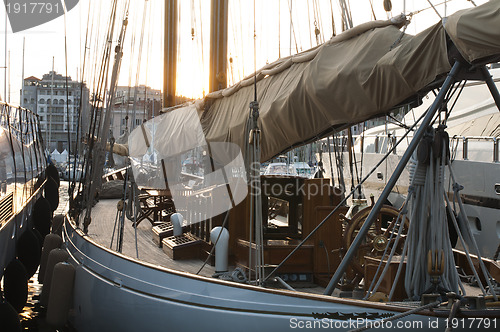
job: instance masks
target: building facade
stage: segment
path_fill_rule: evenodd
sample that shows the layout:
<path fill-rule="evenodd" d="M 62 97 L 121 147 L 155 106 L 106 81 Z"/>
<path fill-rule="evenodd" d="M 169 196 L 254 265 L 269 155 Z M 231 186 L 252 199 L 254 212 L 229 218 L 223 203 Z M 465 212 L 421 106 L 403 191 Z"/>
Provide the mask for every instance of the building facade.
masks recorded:
<path fill-rule="evenodd" d="M 111 126 L 111 131 L 115 140 L 122 136 L 127 132 L 129 133 L 134 129 L 145 121 L 150 119 L 154 116 L 159 115 L 161 110 L 161 99 L 162 95 L 160 90 L 155 90 L 148 86 L 141 85 L 137 87 L 118 86 L 115 93 L 114 104 L 112 111 Z"/>
<path fill-rule="evenodd" d="M 41 130 L 44 141 L 47 148 L 50 152 L 57 150 L 61 153 L 65 150 L 70 151 L 74 151 L 77 143 L 77 132 L 78 134 L 78 141 L 82 142 L 82 134 L 88 126 L 89 116 L 89 90 L 84 83 L 73 81 L 70 76 L 69 78 L 51 71 L 40 79 L 32 76 L 23 80 L 24 87 L 20 90 L 21 98 L 21 106 L 30 109 L 39 115 Z M 78 122 L 79 116 L 81 120 L 78 128 Z"/>

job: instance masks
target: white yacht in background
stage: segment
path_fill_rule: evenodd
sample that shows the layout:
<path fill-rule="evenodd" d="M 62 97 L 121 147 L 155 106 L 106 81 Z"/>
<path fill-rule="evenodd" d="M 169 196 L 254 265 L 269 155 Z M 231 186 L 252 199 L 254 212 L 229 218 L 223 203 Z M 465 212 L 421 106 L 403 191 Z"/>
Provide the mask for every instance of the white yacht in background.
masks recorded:
<path fill-rule="evenodd" d="M 0 282 L 0 310 L 2 330 L 5 326 L 9 326 L 6 318 L 14 317 L 13 322 L 17 317 L 17 312 L 21 312 L 27 300 L 28 292 L 28 281 L 36 272 L 40 262 L 43 237 L 49 233 L 52 221 L 52 214 L 59 204 L 58 192 L 59 180 L 56 168 L 52 164 L 48 165 L 43 142 L 40 132 L 39 116 L 25 108 L 13 105 L 0 101 Z"/>
<path fill-rule="evenodd" d="M 281 163 L 270 163 L 266 168 L 264 172 L 264 175 L 280 176 L 298 176 L 297 171 L 294 165 L 293 164 Z"/>
<path fill-rule="evenodd" d="M 312 178 L 315 176 L 317 169 L 314 167 L 309 166 L 309 164 L 305 162 L 294 162 L 293 164 L 299 176 L 301 176 L 307 178 Z"/>
<path fill-rule="evenodd" d="M 485 82 L 468 81 L 465 85 L 447 121 L 447 131 L 450 137 L 451 158 L 457 182 L 463 186 L 460 195 L 465 206 L 469 223 L 480 247 L 481 255 L 492 258 L 500 245 L 500 171 L 499 154 L 500 114 Z M 429 106 L 432 99 L 426 96 L 422 105 L 408 112 L 398 124 L 394 122 L 377 126 L 366 130 L 355 138 L 354 149 L 358 169 L 362 178 L 390 150 L 398 139 L 407 131 L 403 126 L 411 126 Z M 403 140 L 393 153 L 388 157 L 368 179 L 364 188 L 366 195 L 380 191 L 394 170 L 412 138 L 411 132 L 407 139 Z M 404 172 L 395 189 L 399 194 L 406 195 L 408 188 L 409 176 L 407 168 Z M 493 65 L 490 71 L 497 88 L 500 88 L 500 67 Z M 328 152 L 324 152 L 323 158 L 327 178 L 331 175 Z M 342 152 L 344 176 L 348 174 L 348 151 Z M 404 200 L 397 195 L 392 195 L 391 203 L 399 208 Z M 447 191 L 452 195 L 451 180 Z M 337 166 L 335 162 L 333 166 L 335 176 Z M 331 146 L 332 154 L 335 147 Z"/>

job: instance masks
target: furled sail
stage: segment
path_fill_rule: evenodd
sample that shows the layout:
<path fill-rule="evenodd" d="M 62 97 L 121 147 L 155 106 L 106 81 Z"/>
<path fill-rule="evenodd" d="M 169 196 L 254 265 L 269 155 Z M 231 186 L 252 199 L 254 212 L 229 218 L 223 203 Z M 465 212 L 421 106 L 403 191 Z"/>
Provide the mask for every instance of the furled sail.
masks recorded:
<path fill-rule="evenodd" d="M 492 56 L 498 56 L 500 53 L 500 40 L 499 36 L 500 20 L 500 0 L 490 0 L 490 2 L 478 7 L 466 10 L 462 10 L 452 15 L 446 20 L 445 27 L 447 33 L 464 58 L 470 63 Z"/>
<path fill-rule="evenodd" d="M 447 33 L 465 59 L 471 62 L 500 52 L 500 34 L 498 24 L 500 1 L 496 0 L 481 6 L 456 13 L 448 18 L 444 27 L 441 22 L 414 36 L 402 33 L 399 28 L 404 24 L 404 19 L 371 22 L 347 31 L 311 50 L 267 65 L 256 73 L 258 97 L 260 108 L 259 126 L 262 132 L 261 151 L 261 161 L 265 161 L 282 152 L 328 134 L 332 131 L 383 114 L 422 91 L 431 83 L 450 70 L 447 46 Z M 254 98 L 254 77 L 252 76 L 231 87 L 208 95 L 204 101 L 196 103 L 203 132 L 208 142 L 233 142 L 245 151 L 246 134 L 245 128 L 249 113 L 249 104 Z M 168 112 L 183 112 L 181 107 Z"/>

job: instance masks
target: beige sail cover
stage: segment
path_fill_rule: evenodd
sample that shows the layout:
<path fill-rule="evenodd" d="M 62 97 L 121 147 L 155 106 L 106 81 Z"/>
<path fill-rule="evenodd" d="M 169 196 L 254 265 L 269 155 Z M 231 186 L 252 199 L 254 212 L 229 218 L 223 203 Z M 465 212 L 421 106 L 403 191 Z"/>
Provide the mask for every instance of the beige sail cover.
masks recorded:
<path fill-rule="evenodd" d="M 460 11 L 452 15 L 446 20 L 445 27 L 446 31 L 464 58 L 471 63 L 479 59 L 494 55 L 500 54 L 500 39 L 499 35 L 500 27 L 500 0 L 493 0 L 483 5 L 475 8 Z"/>
<path fill-rule="evenodd" d="M 450 69 L 446 49 L 445 32 L 440 23 L 415 36 L 404 34 L 394 25 L 369 30 L 355 37 L 339 42 L 326 42 L 311 61 L 293 64 L 286 70 L 274 75 L 263 78 L 257 83 L 258 99 L 260 106 L 259 126 L 262 132 L 261 151 L 261 161 L 265 161 L 290 148 L 329 132 L 333 128 L 337 128 L 362 121 L 385 112 L 413 95 Z M 206 108 L 201 119 L 203 128 L 208 141 L 230 141 L 239 145 L 244 151 L 245 127 L 249 112 L 249 104 L 254 98 L 254 87 L 251 85 L 240 89 L 231 96 L 215 99 L 210 107 Z"/>
<path fill-rule="evenodd" d="M 447 73 L 451 67 L 448 60 L 445 27 L 440 23 L 414 36 L 402 33 L 399 29 L 401 22 L 375 21 L 349 30 L 314 49 L 295 56 L 278 60 L 256 72 L 258 101 L 260 105 L 259 125 L 261 130 L 261 161 L 265 161 L 291 148 L 323 136 L 335 129 L 342 128 L 388 112 L 392 108 L 418 93 L 438 77 Z M 245 152 L 246 131 L 245 127 L 249 114 L 249 104 L 254 98 L 254 78 L 250 77 L 227 89 L 209 94 L 205 99 L 205 105 L 201 100 L 187 107 L 196 106 L 206 140 L 210 142 L 234 142 Z M 479 7 L 452 15 L 447 21 L 446 28 L 451 37 L 469 61 L 500 52 L 499 44 L 500 40 L 499 15 L 500 1 L 496 0 Z M 168 127 L 170 122 L 161 121 L 167 126 L 160 130 L 164 133 L 175 133 L 177 129 Z M 162 145 L 180 144 L 162 140 Z M 183 112 L 182 107 L 168 112 Z M 191 121 L 199 121 L 190 116 Z M 131 154 L 136 149 L 131 146 Z M 171 134 L 174 139 L 179 135 Z M 135 136 L 143 137 L 142 133 Z"/>

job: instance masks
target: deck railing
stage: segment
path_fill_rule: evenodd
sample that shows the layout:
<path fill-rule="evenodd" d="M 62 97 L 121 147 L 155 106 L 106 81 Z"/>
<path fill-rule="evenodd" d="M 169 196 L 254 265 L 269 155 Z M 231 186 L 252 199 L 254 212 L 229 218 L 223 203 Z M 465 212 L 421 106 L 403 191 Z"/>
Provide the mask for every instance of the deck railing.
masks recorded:
<path fill-rule="evenodd" d="M 457 136 L 450 139 L 450 145 L 454 140 L 458 143 L 462 140 L 462 156 L 463 160 L 469 160 L 469 141 L 476 141 L 493 142 L 492 157 L 492 162 L 499 162 L 499 137 L 481 136 Z"/>
<path fill-rule="evenodd" d="M 355 150 L 357 152 L 364 148 L 365 153 L 371 153 L 382 154 L 391 149 L 395 143 L 401 136 L 390 134 L 382 134 L 378 135 L 359 135 L 353 136 L 353 144 L 356 145 Z M 454 136 L 450 138 L 450 148 L 455 152 L 460 144 L 462 151 L 461 155 L 463 160 L 469 160 L 470 154 L 470 142 L 492 142 L 491 153 L 491 157 L 490 161 L 497 163 L 500 162 L 500 138 L 491 136 Z M 346 147 L 347 137 L 341 136 L 337 138 L 337 146 L 344 146 L 344 151 L 348 151 Z M 399 147 L 392 152 L 395 154 L 406 149 L 405 147 Z M 373 144 L 373 148 L 366 152 L 366 143 Z M 334 151 L 334 146 L 331 142 L 331 151 Z M 322 141 L 326 146 L 326 138 Z M 489 148 L 483 147 L 482 150 L 485 151 Z M 407 140 L 411 140 L 410 136 Z"/>

